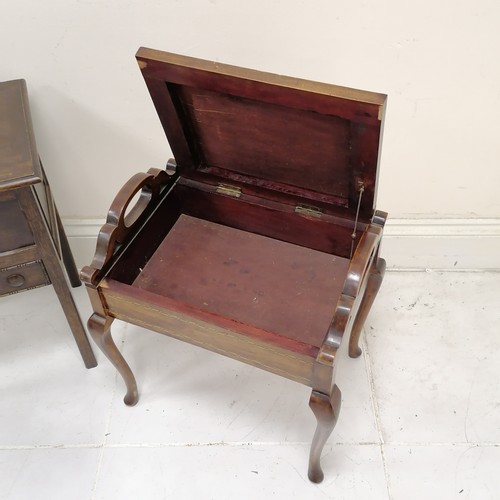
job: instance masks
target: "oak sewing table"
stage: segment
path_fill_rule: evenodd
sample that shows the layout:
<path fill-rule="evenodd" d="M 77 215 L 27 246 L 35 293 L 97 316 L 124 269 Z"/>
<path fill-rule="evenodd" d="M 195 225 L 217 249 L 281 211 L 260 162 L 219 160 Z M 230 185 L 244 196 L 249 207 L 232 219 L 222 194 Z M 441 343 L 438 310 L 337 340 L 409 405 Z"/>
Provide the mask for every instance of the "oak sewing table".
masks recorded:
<path fill-rule="evenodd" d="M 99 236 L 94 261 L 81 271 L 95 312 L 87 322 L 94 340 L 123 376 L 127 387 L 125 403 L 132 406 L 139 400 L 135 377 L 111 338 L 110 326 L 116 318 L 163 333 L 250 364 L 312 387 L 310 405 L 318 421 L 310 452 L 309 478 L 316 483 L 324 479 L 320 464 L 320 453 L 338 418 L 342 396 L 335 382 L 336 359 L 345 347 L 352 358 L 360 355 L 359 338 L 364 322 L 382 280 L 385 264 L 378 254 L 386 214 L 375 210 L 377 169 L 385 101 L 384 95 L 280 76 L 143 48 L 136 57 L 176 160 L 170 160 L 165 170 L 154 169 L 133 176 L 116 196 Z"/>
<path fill-rule="evenodd" d="M 78 274 L 47 178 L 41 164 L 37 151 L 29 107 L 26 84 L 23 79 L 0 83 L 0 297 L 51 284 L 56 292 L 86 367 L 91 368 L 97 364 L 67 282 L 61 263 L 62 259 L 72 287 L 81 286 Z"/>

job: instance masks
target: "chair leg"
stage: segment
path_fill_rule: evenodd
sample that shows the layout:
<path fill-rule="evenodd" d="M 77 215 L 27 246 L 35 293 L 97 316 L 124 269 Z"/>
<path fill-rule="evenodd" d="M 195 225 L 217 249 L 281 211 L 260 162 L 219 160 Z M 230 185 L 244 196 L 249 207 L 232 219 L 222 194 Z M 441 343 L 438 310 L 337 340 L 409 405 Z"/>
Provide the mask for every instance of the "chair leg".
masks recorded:
<path fill-rule="evenodd" d="M 316 417 L 317 421 L 317 427 L 312 442 L 310 451 L 308 477 L 313 483 L 319 483 L 324 479 L 324 474 L 321 468 L 320 461 L 322 451 L 326 442 L 333 430 L 337 421 L 340 410 L 341 402 L 341 392 L 337 385 L 334 385 L 331 396 L 313 390 L 310 399 L 309 405 Z"/>
<path fill-rule="evenodd" d="M 349 343 L 349 357 L 354 358 L 359 357 L 362 351 L 359 346 L 359 342 L 363 326 L 374 301 L 382 282 L 385 271 L 386 263 L 384 259 L 379 258 L 376 265 L 371 268 L 366 289 L 352 328 Z"/>
<path fill-rule="evenodd" d="M 115 367 L 123 378 L 127 388 L 127 392 L 124 398 L 125 405 L 134 406 L 138 401 L 138 392 L 135 378 L 130 368 L 119 351 L 111 335 L 110 327 L 114 319 L 108 316 L 104 317 L 95 313 L 88 319 L 88 329 L 94 341 L 105 355 Z"/>

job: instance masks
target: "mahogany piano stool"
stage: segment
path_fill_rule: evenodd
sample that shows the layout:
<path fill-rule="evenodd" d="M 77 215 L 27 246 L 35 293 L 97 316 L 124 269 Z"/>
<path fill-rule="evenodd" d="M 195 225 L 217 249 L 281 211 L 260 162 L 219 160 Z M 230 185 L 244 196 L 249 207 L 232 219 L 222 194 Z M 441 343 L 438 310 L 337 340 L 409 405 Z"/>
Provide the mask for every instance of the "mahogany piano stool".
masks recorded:
<path fill-rule="evenodd" d="M 97 364 L 62 268 L 60 259 L 62 258 L 72 287 L 81 286 L 78 274 L 64 230 L 44 171 L 37 153 L 30 113 L 25 80 L 15 80 L 0 83 L 0 297 L 46 285 L 52 284 L 60 302 L 86 367 L 91 368 Z"/>
<path fill-rule="evenodd" d="M 335 382 L 336 362 L 346 349 L 351 357 L 360 356 L 359 339 L 362 327 L 381 283 L 386 265 L 378 252 L 386 215 L 374 208 L 385 95 L 270 74 L 143 48 L 135 55 L 176 160 L 169 160 L 165 170 L 155 169 L 134 175 L 116 195 L 99 235 L 93 263 L 81 270 L 94 310 L 88 324 L 91 335 L 122 376 L 127 388 L 125 403 L 132 406 L 139 400 L 135 377 L 113 341 L 109 328 L 115 318 L 198 345 L 312 387 L 309 405 L 318 421 L 309 457 L 309 480 L 319 483 L 324 477 L 319 463 L 322 449 L 338 418 L 342 395 Z"/>

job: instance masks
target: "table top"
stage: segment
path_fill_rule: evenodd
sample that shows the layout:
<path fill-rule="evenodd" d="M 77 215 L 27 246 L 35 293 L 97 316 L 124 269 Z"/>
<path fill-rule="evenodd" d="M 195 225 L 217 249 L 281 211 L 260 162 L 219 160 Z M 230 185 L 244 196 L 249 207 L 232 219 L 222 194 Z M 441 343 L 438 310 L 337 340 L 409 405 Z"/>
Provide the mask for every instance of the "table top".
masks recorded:
<path fill-rule="evenodd" d="M 0 83 L 0 191 L 24 186 L 41 182 L 42 176 L 40 163 L 36 147 L 27 94 L 26 82 L 20 79 Z"/>

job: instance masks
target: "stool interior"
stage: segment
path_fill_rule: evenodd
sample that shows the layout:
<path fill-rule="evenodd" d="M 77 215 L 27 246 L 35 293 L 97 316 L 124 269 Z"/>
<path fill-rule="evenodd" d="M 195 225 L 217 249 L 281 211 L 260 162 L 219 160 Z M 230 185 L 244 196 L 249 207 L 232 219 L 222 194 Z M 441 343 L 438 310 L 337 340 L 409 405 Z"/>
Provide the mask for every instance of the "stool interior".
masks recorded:
<path fill-rule="evenodd" d="M 194 309 L 233 319 L 237 322 L 317 347 L 321 346 L 327 332 L 348 271 L 349 259 L 330 254 L 182 214 L 134 281 L 132 286 L 189 305 Z"/>

